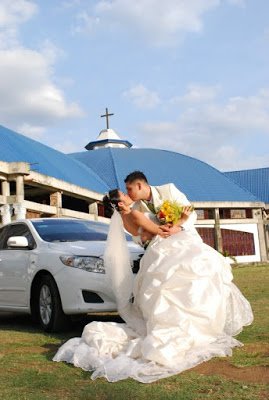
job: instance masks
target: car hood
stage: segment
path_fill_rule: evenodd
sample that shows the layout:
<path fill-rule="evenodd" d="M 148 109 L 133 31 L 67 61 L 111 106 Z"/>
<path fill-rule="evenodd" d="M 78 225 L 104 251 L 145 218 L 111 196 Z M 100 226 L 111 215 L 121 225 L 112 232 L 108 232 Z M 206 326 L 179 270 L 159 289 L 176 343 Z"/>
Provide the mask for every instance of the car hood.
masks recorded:
<path fill-rule="evenodd" d="M 64 254 L 68 254 L 84 256 L 94 256 L 99 257 L 103 255 L 105 250 L 106 241 L 78 241 L 74 242 L 67 242 L 53 243 L 49 243 L 49 248 L 55 250 L 53 251 L 61 252 Z M 132 242 L 127 242 L 128 248 L 130 252 L 131 259 L 137 258 L 139 254 L 143 253 L 145 251 L 139 246 Z"/>

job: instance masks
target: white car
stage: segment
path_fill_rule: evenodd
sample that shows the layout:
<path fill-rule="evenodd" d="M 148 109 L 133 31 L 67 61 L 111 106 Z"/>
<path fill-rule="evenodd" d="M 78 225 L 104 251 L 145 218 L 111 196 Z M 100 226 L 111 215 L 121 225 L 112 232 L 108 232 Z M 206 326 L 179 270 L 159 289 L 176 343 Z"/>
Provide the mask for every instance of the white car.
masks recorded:
<path fill-rule="evenodd" d="M 114 296 L 106 280 L 105 270 L 103 260 L 104 249 L 109 226 L 103 223 L 83 220 L 62 218 L 47 218 L 43 219 L 22 220 L 7 224 L 0 229 L 0 311 L 18 312 L 31 314 L 34 318 L 39 320 L 44 330 L 49 332 L 61 330 L 66 324 L 69 316 L 93 312 L 116 311 L 116 305 Z M 133 271 L 136 272 L 139 265 L 139 260 L 143 252 L 142 248 L 131 241 L 131 237 L 127 235 L 128 244 Z"/>

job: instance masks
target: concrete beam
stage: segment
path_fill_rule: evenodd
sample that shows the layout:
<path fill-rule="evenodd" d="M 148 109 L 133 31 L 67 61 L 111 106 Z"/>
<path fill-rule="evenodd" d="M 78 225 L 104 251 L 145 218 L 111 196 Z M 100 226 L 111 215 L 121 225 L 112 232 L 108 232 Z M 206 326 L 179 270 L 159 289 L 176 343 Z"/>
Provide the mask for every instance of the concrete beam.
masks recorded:
<path fill-rule="evenodd" d="M 192 203 L 196 209 L 202 208 L 200 209 L 209 208 L 257 208 L 264 208 L 266 203 L 262 202 L 238 202 L 232 201 L 226 202 L 228 201 L 220 202 L 212 202 L 207 201 L 203 202 L 192 202 Z"/>
<path fill-rule="evenodd" d="M 30 171 L 30 164 L 25 162 L 10 162 L 9 165 L 9 174 L 13 174 L 17 175 L 18 174 L 25 175 L 29 175 Z"/>
<path fill-rule="evenodd" d="M 256 219 L 252 219 L 248 218 L 250 219 L 220 219 L 220 224 L 224 225 L 225 224 L 257 224 L 258 222 L 258 220 Z M 215 221 L 214 219 L 208 219 L 202 220 L 204 219 L 200 219 L 195 222 L 195 225 L 214 225 Z"/>
<path fill-rule="evenodd" d="M 57 211 L 57 208 L 54 206 L 47 205 L 34 202 L 26 200 L 24 200 L 23 205 L 27 210 L 37 211 L 43 213 L 52 215 L 56 215 Z M 12 197 L 11 195 L 10 197 Z"/>
<path fill-rule="evenodd" d="M 40 185 L 44 188 L 45 187 L 48 191 L 52 192 L 53 190 L 58 191 L 62 191 L 63 194 L 72 195 L 72 197 L 76 197 L 81 199 L 90 200 L 90 199 L 102 201 L 104 194 L 89 190 L 73 184 L 45 175 L 38 173 L 32 170 L 29 175 L 25 178 L 25 182 L 33 184 Z"/>
<path fill-rule="evenodd" d="M 10 163 L 4 161 L 0 161 L 0 170 L 2 174 L 8 174 L 9 172 L 9 165 Z"/>
<path fill-rule="evenodd" d="M 60 217 L 65 217 L 74 218 L 83 219 L 101 222 L 110 223 L 110 219 L 102 217 L 92 214 L 85 213 L 67 209 L 62 208 Z"/>

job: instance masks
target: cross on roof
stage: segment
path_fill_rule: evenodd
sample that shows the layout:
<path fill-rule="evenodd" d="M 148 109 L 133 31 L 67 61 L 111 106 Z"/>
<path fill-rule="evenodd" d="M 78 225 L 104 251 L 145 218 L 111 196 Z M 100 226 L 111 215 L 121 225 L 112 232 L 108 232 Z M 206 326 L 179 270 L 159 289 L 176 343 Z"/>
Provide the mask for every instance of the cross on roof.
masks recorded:
<path fill-rule="evenodd" d="M 108 113 L 108 108 L 106 108 L 106 112 L 103 116 L 102 114 L 101 117 L 106 117 L 106 121 L 107 129 L 109 129 L 109 116 L 111 116 L 115 114 L 113 113 Z"/>

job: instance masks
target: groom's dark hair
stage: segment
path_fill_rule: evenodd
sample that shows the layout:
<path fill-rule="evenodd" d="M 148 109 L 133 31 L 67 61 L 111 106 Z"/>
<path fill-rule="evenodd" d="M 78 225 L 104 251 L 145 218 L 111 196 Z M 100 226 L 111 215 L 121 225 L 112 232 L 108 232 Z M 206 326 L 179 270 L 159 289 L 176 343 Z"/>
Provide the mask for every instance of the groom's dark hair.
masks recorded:
<path fill-rule="evenodd" d="M 148 183 L 147 179 L 143 172 L 139 171 L 135 171 L 127 175 L 127 176 L 124 181 L 126 183 L 132 183 L 136 180 L 141 180 L 147 183 Z"/>

